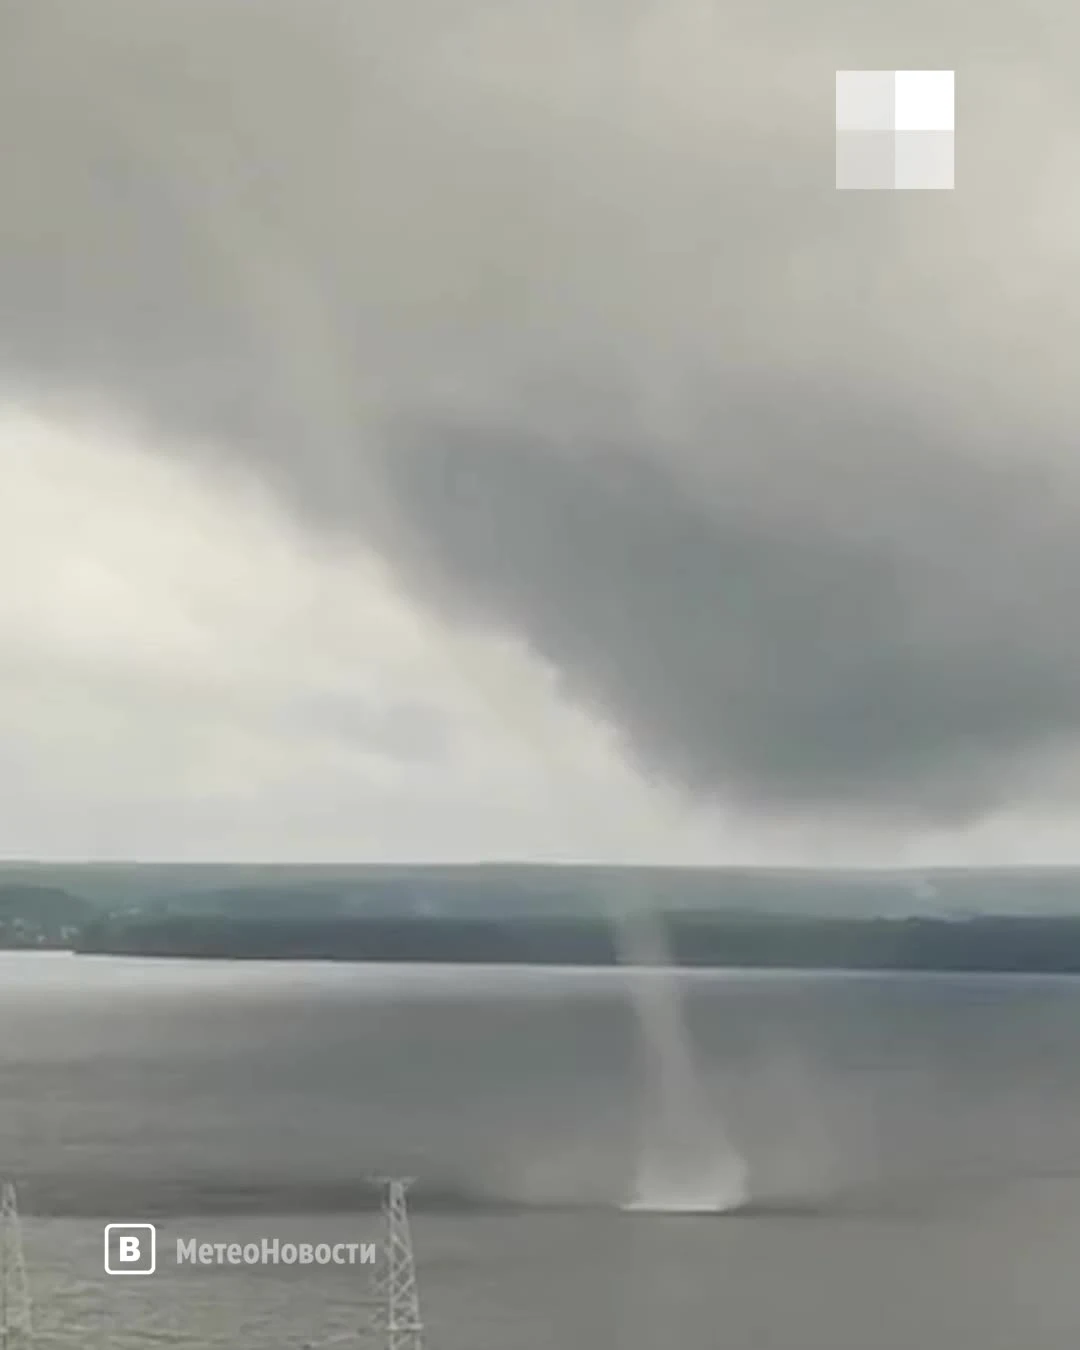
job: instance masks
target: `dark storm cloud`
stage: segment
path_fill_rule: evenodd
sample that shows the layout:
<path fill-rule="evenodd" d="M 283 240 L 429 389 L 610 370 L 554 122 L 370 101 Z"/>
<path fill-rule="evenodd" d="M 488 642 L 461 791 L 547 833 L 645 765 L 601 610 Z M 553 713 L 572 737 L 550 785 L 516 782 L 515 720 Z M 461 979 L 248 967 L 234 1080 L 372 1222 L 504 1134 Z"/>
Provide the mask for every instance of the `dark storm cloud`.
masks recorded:
<path fill-rule="evenodd" d="M 539 422 L 533 433 L 443 424 L 402 434 L 387 461 L 394 486 L 430 545 L 417 579 L 435 556 L 442 567 L 444 603 L 461 596 L 474 613 L 523 627 L 539 652 L 562 668 L 573 693 L 628 728 L 644 762 L 706 794 L 732 794 L 755 807 L 833 808 L 905 816 L 973 817 L 1008 802 L 1019 766 L 1075 736 L 1080 695 L 1080 637 L 1070 617 L 1080 561 L 1075 502 L 1061 502 L 1049 485 L 986 460 L 968 462 L 904 410 L 801 399 L 789 413 L 769 405 L 765 389 L 701 426 L 698 444 L 717 446 L 696 481 L 626 439 L 583 456 L 547 439 Z M 791 422 L 813 408 L 815 432 Z M 798 474 L 781 447 L 799 447 Z"/>
<path fill-rule="evenodd" d="M 40 3 L 0 18 L 0 143 L 6 167 L 0 228 L 0 361 L 14 389 L 94 391 L 249 464 L 319 530 L 372 540 L 420 593 L 466 617 L 516 632 L 559 671 L 572 696 L 616 724 L 643 766 L 692 790 L 771 814 L 835 812 L 903 823 L 971 818 L 1034 793 L 1038 771 L 1080 742 L 1080 632 L 1073 613 L 1080 544 L 1070 352 L 1078 326 L 1063 280 L 1075 274 L 1077 204 L 1053 167 L 1078 122 L 1060 55 L 1040 52 L 1022 23 L 959 4 L 910 9 L 877 25 L 824 4 L 815 30 L 793 6 L 706 10 L 688 4 L 608 6 L 593 0 L 538 5 L 98 3 Z M 956 195 L 835 194 L 830 184 L 832 69 L 854 65 L 957 65 L 980 33 L 1012 47 L 1010 58 L 961 69 L 972 123 Z"/>

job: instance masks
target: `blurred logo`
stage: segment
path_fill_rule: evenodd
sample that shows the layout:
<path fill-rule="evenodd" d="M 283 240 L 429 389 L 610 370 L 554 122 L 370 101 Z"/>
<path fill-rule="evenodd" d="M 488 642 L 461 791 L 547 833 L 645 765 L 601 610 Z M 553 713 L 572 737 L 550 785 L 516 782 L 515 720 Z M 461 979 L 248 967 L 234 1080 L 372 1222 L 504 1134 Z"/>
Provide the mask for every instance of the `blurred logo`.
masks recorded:
<path fill-rule="evenodd" d="M 953 189 L 955 180 L 954 145 L 955 121 L 954 72 L 945 70 L 916 71 L 836 71 L 836 185 L 837 189 Z"/>

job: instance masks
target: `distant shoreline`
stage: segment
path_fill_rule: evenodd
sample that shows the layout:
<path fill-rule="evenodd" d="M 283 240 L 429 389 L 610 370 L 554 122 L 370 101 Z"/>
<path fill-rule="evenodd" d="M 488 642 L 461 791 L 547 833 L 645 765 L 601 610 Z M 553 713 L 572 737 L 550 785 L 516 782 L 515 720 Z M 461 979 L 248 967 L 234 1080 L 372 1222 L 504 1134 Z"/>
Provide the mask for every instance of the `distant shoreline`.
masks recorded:
<path fill-rule="evenodd" d="M 0 948 L 201 959 L 396 962 L 592 967 L 630 964 L 625 927 L 612 916 L 640 911 L 650 914 L 645 952 L 655 938 L 677 966 L 702 968 L 1080 974 L 1080 868 L 1039 868 L 865 871 L 820 869 L 718 868 L 709 869 L 509 864 L 326 867 L 177 865 L 116 867 L 0 864 Z"/>
<path fill-rule="evenodd" d="M 75 953 L 220 960 L 306 960 L 348 962 L 605 967 L 627 964 L 614 923 L 600 918 L 510 918 L 503 920 L 410 917 L 401 919 L 340 917 L 267 919 L 214 916 L 126 916 L 105 916 L 85 926 L 71 946 Z M 661 951 L 632 963 L 693 968 L 1080 974 L 1080 917 L 825 919 L 778 916 L 670 914 L 657 917 Z"/>

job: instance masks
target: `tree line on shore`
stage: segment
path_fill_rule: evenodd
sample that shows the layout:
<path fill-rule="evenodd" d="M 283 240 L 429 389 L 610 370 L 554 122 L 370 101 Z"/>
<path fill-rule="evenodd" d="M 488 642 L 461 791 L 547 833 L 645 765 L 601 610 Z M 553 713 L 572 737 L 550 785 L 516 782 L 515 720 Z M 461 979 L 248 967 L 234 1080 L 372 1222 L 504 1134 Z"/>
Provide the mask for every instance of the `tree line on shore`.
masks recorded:
<path fill-rule="evenodd" d="M 476 918 L 359 916 L 276 917 L 130 914 L 98 916 L 82 926 L 73 945 L 79 952 L 183 957 L 608 966 L 619 963 L 620 941 L 616 923 L 602 916 Z M 681 966 L 775 968 L 1080 973 L 1080 916 L 986 916 L 957 919 L 924 917 L 853 919 L 693 913 L 656 916 L 670 961 Z"/>

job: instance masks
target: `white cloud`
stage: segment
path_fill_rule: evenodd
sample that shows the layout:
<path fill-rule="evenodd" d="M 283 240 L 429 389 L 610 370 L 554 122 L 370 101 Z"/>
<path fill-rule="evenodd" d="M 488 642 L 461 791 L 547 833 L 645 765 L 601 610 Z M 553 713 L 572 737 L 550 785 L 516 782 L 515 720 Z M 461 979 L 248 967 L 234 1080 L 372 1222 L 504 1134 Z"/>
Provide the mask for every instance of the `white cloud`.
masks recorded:
<path fill-rule="evenodd" d="M 140 429 L 93 416 L 44 415 L 10 403 L 0 410 L 0 452 L 5 482 L 0 521 L 0 850 L 8 855 L 93 856 L 413 857 L 677 855 L 694 837 L 676 804 L 634 779 L 608 733 L 560 701 L 550 675 L 507 640 L 453 630 L 402 597 L 373 556 L 318 548 L 248 479 L 201 473 L 185 458 L 149 453 Z"/>

